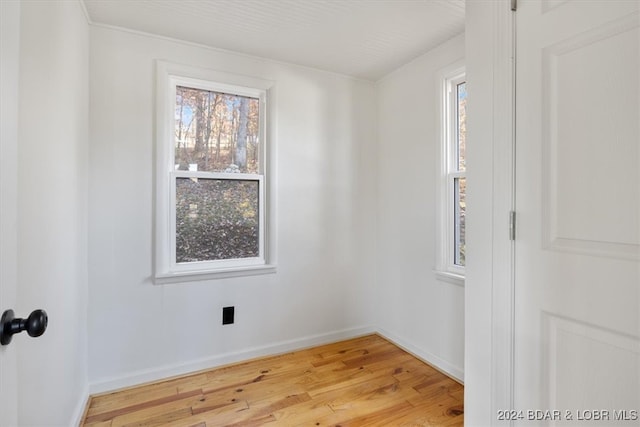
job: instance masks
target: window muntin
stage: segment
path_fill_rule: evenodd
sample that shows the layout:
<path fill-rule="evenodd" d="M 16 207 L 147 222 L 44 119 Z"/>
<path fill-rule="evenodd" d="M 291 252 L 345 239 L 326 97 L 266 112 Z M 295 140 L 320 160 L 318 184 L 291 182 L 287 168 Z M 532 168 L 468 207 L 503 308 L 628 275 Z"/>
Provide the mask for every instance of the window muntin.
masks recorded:
<path fill-rule="evenodd" d="M 275 272 L 273 245 L 268 243 L 267 215 L 266 124 L 267 91 L 274 83 L 264 80 L 158 61 L 157 100 L 157 122 L 155 222 L 155 283 L 161 284 L 269 273 Z"/>

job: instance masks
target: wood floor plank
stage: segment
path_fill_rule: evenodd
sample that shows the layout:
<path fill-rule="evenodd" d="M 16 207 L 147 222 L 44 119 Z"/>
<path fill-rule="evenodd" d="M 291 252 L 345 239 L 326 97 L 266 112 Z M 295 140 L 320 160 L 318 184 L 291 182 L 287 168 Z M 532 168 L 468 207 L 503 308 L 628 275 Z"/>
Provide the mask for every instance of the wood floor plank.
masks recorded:
<path fill-rule="evenodd" d="M 202 396 L 202 390 L 194 390 L 187 392 L 168 396 L 135 404 L 123 403 L 121 407 L 104 412 L 96 413 L 86 418 L 86 422 L 102 421 L 111 420 L 124 415 L 127 414 L 141 411 L 148 408 L 158 408 L 165 404 L 171 404 L 171 403 L 195 396 Z"/>
<path fill-rule="evenodd" d="M 269 400 L 273 400 L 275 396 L 284 396 L 305 393 L 304 387 L 291 383 L 282 383 L 266 382 L 264 383 L 251 383 L 238 388 L 220 389 L 214 390 L 204 394 L 204 399 L 193 406 L 194 413 L 199 413 L 208 411 L 237 401 L 244 401 L 251 405 L 252 410 L 255 403 L 265 399 Z"/>
<path fill-rule="evenodd" d="M 342 401 L 350 401 L 377 390 L 396 385 L 397 381 L 393 377 L 371 373 L 365 377 L 360 377 L 355 380 L 351 380 L 337 383 L 332 387 L 326 387 L 320 392 L 314 391 L 310 393 L 316 401 L 325 403 L 331 405 L 331 404 L 340 405 Z"/>
<path fill-rule="evenodd" d="M 248 408 L 248 404 L 244 401 L 239 401 L 227 406 L 217 408 L 206 412 L 195 414 L 189 417 L 163 424 L 159 424 L 159 426 L 166 427 L 192 427 L 196 426 L 200 427 L 204 426 L 208 427 L 213 426 L 220 426 L 227 425 L 224 423 L 231 423 L 236 422 L 240 419 L 244 419 L 242 416 Z"/>
<path fill-rule="evenodd" d="M 104 421 L 88 422 L 85 421 L 84 427 L 111 427 L 112 423 L 111 419 L 107 421 Z"/>
<path fill-rule="evenodd" d="M 117 409 L 121 408 L 126 405 L 131 405 L 168 397 L 177 395 L 178 393 L 176 387 L 170 386 L 161 388 L 151 389 L 146 392 L 140 392 L 137 394 L 129 397 L 125 395 L 114 394 L 95 397 L 93 398 L 87 414 L 88 416 L 92 416 L 96 414 L 108 412 Z"/>
<path fill-rule="evenodd" d="M 315 426 L 318 419 L 325 417 L 333 413 L 333 411 L 327 404 L 320 404 L 313 399 L 310 401 L 284 408 L 273 413 L 279 425 L 292 426 Z"/>
<path fill-rule="evenodd" d="M 112 427 L 149 426 L 162 424 L 188 417 L 192 415 L 192 407 L 194 403 L 202 399 L 202 395 L 192 395 L 185 398 L 164 403 L 154 406 L 149 406 L 139 410 L 132 411 L 113 417 Z"/>
<path fill-rule="evenodd" d="M 458 426 L 463 424 L 463 386 L 377 335 L 371 335 L 354 339 L 266 358 L 257 359 L 155 383 L 92 396 L 81 426 L 93 427 L 169 426 L 173 427 L 266 426 L 420 426 L 445 425 Z"/>
<path fill-rule="evenodd" d="M 364 417 L 382 411 L 393 413 L 398 405 L 412 406 L 408 399 L 419 393 L 409 387 L 402 387 L 399 383 L 380 388 L 361 395 L 353 399 L 340 398 L 329 405 L 337 412 L 345 411 L 347 416 L 345 417 L 348 421 Z"/>
<path fill-rule="evenodd" d="M 399 417 L 395 421 L 395 425 L 402 426 L 463 426 L 464 422 L 463 409 L 460 401 L 451 397 L 447 397 L 440 400 L 423 403 Z"/>
<path fill-rule="evenodd" d="M 200 390 L 202 386 L 208 383 L 206 374 L 196 374 L 167 380 L 161 382 L 132 387 L 120 391 L 100 394 L 93 396 L 87 415 L 92 416 L 99 413 L 104 413 L 127 406 L 131 406 L 174 396 L 196 390 Z"/>
<path fill-rule="evenodd" d="M 381 408 L 374 411 L 369 412 L 361 416 L 349 419 L 341 423 L 341 425 L 348 426 L 346 425 L 359 426 L 389 426 L 394 425 L 395 420 L 402 414 L 415 409 L 411 404 L 406 401 L 402 401 L 394 406 Z"/>

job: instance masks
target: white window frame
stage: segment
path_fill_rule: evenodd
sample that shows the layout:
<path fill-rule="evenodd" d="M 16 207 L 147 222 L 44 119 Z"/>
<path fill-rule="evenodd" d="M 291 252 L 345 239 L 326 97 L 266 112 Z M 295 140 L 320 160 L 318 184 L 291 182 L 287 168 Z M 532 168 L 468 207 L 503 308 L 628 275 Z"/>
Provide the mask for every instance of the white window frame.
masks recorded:
<path fill-rule="evenodd" d="M 436 275 L 442 279 L 457 284 L 464 285 L 465 267 L 455 263 L 456 236 L 455 215 L 455 179 L 466 177 L 466 171 L 458 171 L 457 157 L 458 141 L 457 110 L 458 106 L 456 86 L 466 81 L 465 69 L 463 65 L 456 64 L 440 74 L 438 82 L 441 95 L 440 100 L 441 123 L 440 142 L 440 162 L 438 182 L 438 217 L 437 226 L 438 244 L 436 268 Z"/>
<path fill-rule="evenodd" d="M 275 272 L 273 244 L 269 240 L 269 232 L 268 174 L 267 96 L 274 83 L 266 80 L 158 61 L 156 65 L 157 74 L 156 99 L 156 129 L 155 230 L 155 266 L 154 283 L 159 284 L 175 283 L 271 273 Z M 176 86 L 226 93 L 259 99 L 260 142 L 259 163 L 259 170 L 257 174 L 245 173 L 229 173 L 176 170 L 174 156 Z M 259 256 L 250 258 L 204 261 L 181 263 L 176 262 L 176 183 L 178 178 L 225 180 L 245 180 L 258 182 L 259 224 Z"/>

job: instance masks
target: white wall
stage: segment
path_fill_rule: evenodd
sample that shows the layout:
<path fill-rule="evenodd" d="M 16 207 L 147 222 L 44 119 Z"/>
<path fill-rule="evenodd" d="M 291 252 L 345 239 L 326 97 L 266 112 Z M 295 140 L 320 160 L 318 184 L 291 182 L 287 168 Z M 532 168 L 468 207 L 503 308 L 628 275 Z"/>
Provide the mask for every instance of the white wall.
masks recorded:
<path fill-rule="evenodd" d="M 376 84 L 379 138 L 377 171 L 378 181 L 378 239 L 375 325 L 385 335 L 459 379 L 463 378 L 464 344 L 464 287 L 436 279 L 434 272 L 436 257 L 436 215 L 439 204 L 437 197 L 437 181 L 439 169 L 440 131 L 440 83 L 437 74 L 448 66 L 464 58 L 464 34 L 443 44 L 390 74 Z"/>
<path fill-rule="evenodd" d="M 18 421 L 20 425 L 68 426 L 75 422 L 75 416 L 81 411 L 87 391 L 87 229 L 88 87 L 89 44 L 88 25 L 79 2 L 21 2 L 18 152 L 18 195 L 17 250 L 18 302 L 15 312 L 21 318 L 37 308 L 45 309 L 49 315 L 49 327 L 44 335 L 36 339 L 29 338 L 25 333 L 15 337 L 11 345 L 18 347 Z"/>
<path fill-rule="evenodd" d="M 341 76 L 94 25 L 91 29 L 91 136 L 89 184 L 89 264 L 90 286 L 89 340 L 90 380 L 93 390 L 102 390 L 253 356 L 336 339 L 370 330 L 374 273 L 371 262 L 375 249 L 375 173 L 376 151 L 375 95 L 373 84 Z M 275 192 L 272 201 L 277 217 L 277 274 L 170 285 L 152 285 L 154 105 L 154 60 L 158 59 L 275 81 L 275 140 L 270 142 L 275 161 L 272 165 Z M 221 326 L 221 307 L 228 305 L 236 306 L 236 324 Z"/>

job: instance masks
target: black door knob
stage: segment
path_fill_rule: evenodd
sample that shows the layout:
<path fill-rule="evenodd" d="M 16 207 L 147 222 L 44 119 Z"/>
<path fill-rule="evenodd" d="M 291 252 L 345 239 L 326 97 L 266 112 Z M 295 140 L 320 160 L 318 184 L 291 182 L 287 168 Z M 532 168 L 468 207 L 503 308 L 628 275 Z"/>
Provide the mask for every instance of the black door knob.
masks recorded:
<path fill-rule="evenodd" d="M 26 330 L 29 336 L 34 337 L 39 337 L 44 333 L 47 327 L 48 321 L 47 313 L 43 310 L 34 310 L 27 319 L 15 318 L 13 310 L 6 310 L 0 319 L 0 345 L 6 345 L 10 343 L 14 334 L 19 333 Z"/>

